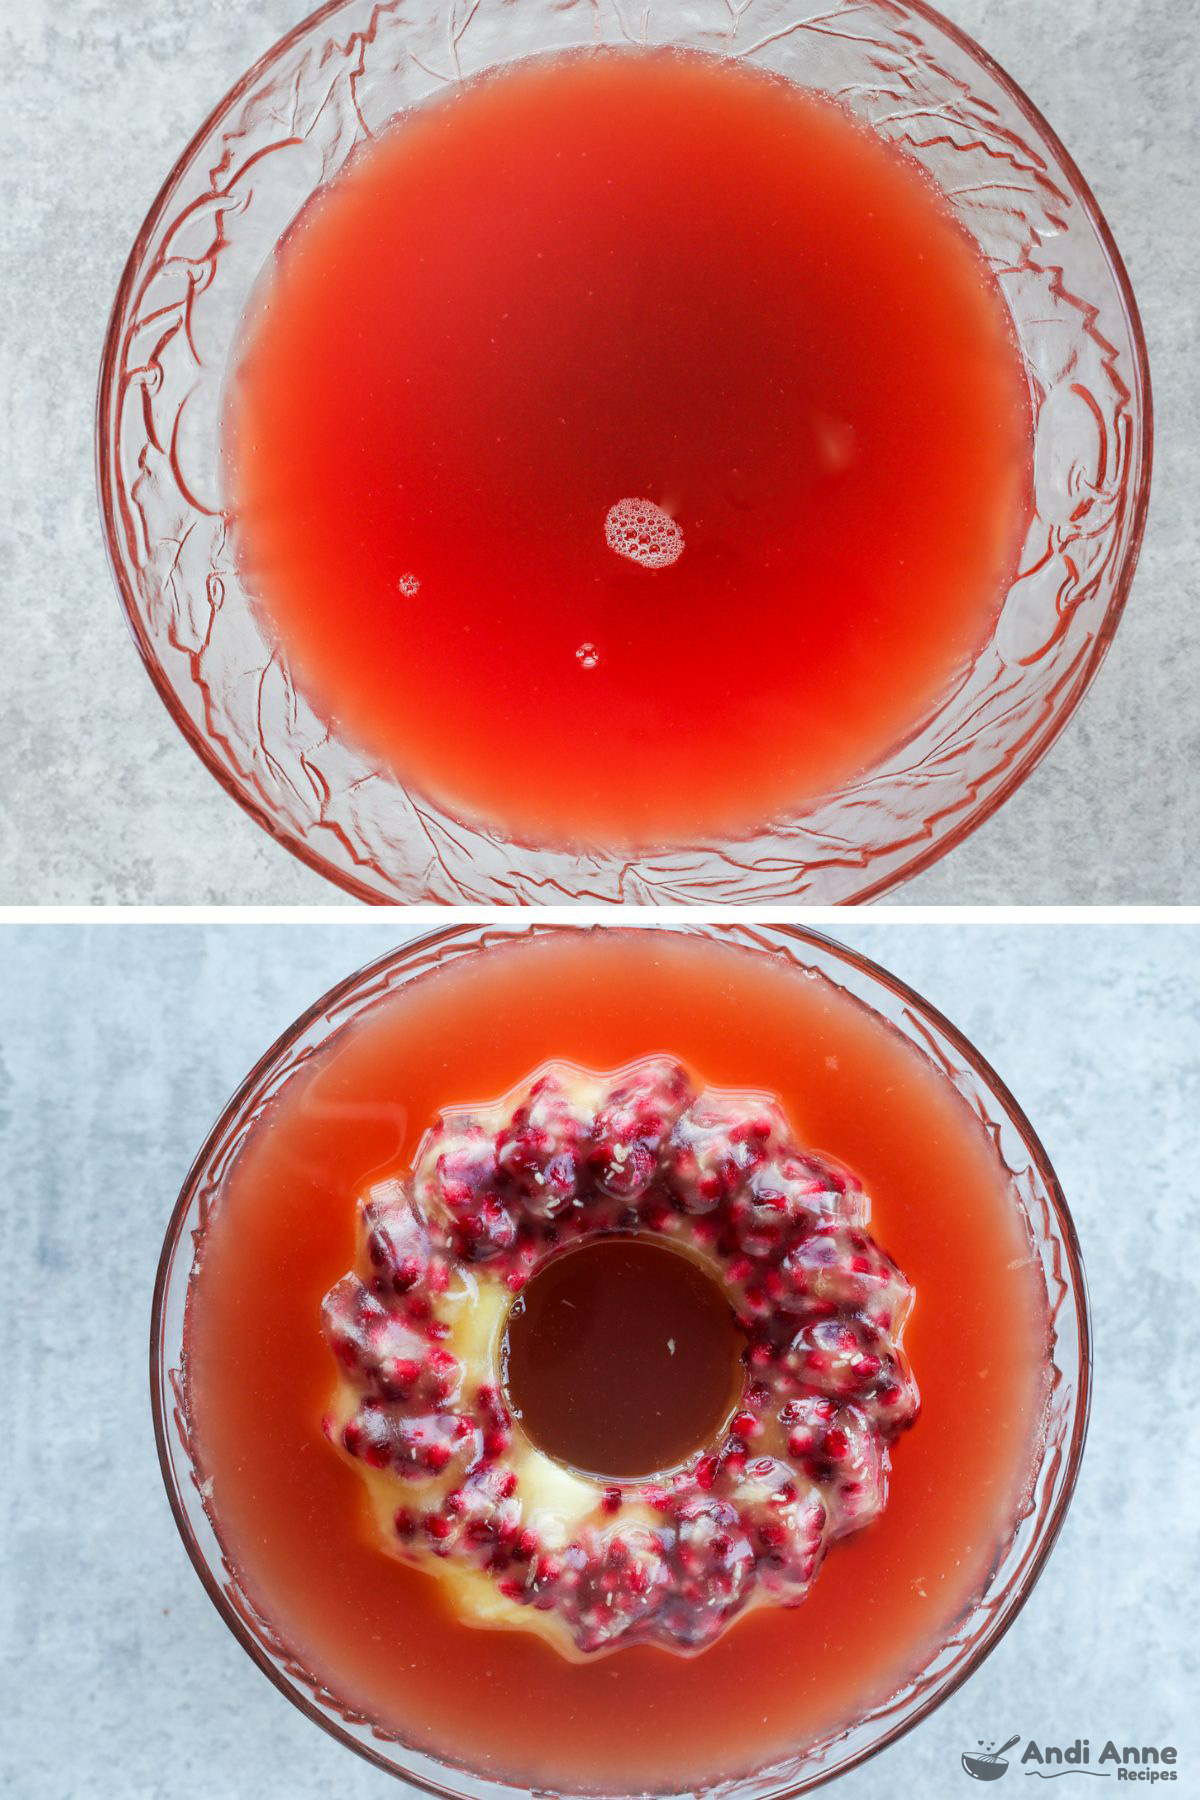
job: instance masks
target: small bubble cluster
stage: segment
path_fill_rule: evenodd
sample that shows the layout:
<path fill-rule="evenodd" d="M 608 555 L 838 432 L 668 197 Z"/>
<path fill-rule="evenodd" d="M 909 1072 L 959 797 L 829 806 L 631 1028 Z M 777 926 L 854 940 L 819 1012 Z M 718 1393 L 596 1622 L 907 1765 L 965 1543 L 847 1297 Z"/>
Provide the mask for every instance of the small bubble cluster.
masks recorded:
<path fill-rule="evenodd" d="M 665 568 L 676 562 L 684 549 L 684 537 L 680 526 L 661 508 L 645 498 L 626 498 L 618 501 L 608 512 L 605 522 L 605 540 L 611 550 L 649 569 Z"/>
<path fill-rule="evenodd" d="M 399 593 L 407 598 L 415 597 L 420 588 L 420 578 L 413 573 L 408 572 L 400 576 L 397 584 Z"/>

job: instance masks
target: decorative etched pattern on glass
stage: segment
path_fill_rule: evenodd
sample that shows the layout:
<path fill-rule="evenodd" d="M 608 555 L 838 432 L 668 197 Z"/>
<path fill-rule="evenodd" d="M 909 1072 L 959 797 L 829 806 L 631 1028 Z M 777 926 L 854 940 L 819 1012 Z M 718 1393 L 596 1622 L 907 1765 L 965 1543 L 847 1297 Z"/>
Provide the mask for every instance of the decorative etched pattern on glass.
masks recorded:
<path fill-rule="evenodd" d="M 177 164 L 138 235 L 118 293 L 101 368 L 97 432 L 101 499 L 115 579 L 140 653 L 174 719 L 229 792 L 295 853 L 363 899 L 495 902 L 832 902 L 871 897 L 935 858 L 984 819 L 1022 780 L 1065 724 L 1099 665 L 1120 617 L 1141 540 L 1149 482 L 1151 415 L 1145 349 L 1129 284 L 1109 232 L 1081 176 L 1031 104 L 972 43 L 922 7 L 881 0 L 834 0 L 810 10 L 789 0 L 720 0 L 618 5 L 612 0 L 452 0 L 452 5 L 347 0 L 327 7 L 265 55 L 218 107 Z M 858 783 L 742 839 L 635 853 L 598 845 L 569 849 L 511 841 L 501 831 L 456 819 L 334 737 L 297 692 L 240 582 L 218 494 L 220 393 L 231 346 L 253 285 L 283 230 L 358 143 L 448 84 L 515 58 L 596 44 L 678 45 L 745 60 L 831 94 L 924 165 L 982 247 L 1008 298 L 1027 365 L 1036 418 L 1035 509 L 1019 569 L 985 648 L 931 721 Z"/>

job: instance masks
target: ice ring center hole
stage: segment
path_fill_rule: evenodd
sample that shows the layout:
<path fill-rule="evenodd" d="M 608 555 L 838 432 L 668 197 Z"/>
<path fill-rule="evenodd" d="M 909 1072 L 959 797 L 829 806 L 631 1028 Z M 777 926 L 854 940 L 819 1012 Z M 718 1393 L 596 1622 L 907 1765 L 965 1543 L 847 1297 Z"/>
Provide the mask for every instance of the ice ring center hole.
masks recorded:
<path fill-rule="evenodd" d="M 690 1255 L 645 1238 L 602 1237 L 554 1257 L 532 1276 L 510 1309 L 501 1353 L 508 1404 L 537 1448 L 561 1462 L 592 1475 L 626 1479 L 670 1469 L 713 1441 L 737 1403 L 745 1379 L 741 1358 L 745 1344 L 727 1297 L 715 1276 Z"/>

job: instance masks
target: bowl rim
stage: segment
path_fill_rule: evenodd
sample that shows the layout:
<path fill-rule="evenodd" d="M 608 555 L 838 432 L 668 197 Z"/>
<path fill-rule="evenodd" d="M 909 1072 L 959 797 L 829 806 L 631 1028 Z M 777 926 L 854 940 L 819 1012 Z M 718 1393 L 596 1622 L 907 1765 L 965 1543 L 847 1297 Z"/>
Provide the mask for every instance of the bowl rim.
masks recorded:
<path fill-rule="evenodd" d="M 957 1026 L 909 984 L 860 951 L 819 930 L 789 922 L 766 926 L 739 920 L 585 924 L 534 918 L 451 923 L 421 931 L 350 973 L 310 1004 L 258 1059 L 222 1109 L 191 1164 L 167 1221 L 153 1289 L 149 1341 L 149 1382 L 156 1453 L 172 1516 L 195 1572 L 225 1625 L 274 1687 L 330 1736 L 391 1776 L 443 1800 L 462 1800 L 464 1788 L 442 1784 L 422 1770 L 399 1769 L 379 1748 L 356 1737 L 278 1669 L 229 1598 L 192 1530 L 171 1451 L 170 1428 L 173 1415 L 164 1333 L 167 1294 L 186 1219 L 214 1149 L 271 1070 L 319 1019 L 342 1007 L 356 988 L 370 991 L 379 977 L 412 957 L 426 957 L 463 938 L 474 939 L 474 954 L 518 938 L 614 930 L 665 931 L 741 944 L 743 934 L 771 933 L 794 961 L 810 946 L 886 989 L 944 1037 L 1011 1118 L 1047 1198 L 1065 1255 L 1063 1275 L 1074 1304 L 1078 1343 L 1078 1376 L 1064 1456 L 1064 1479 L 1041 1528 L 1040 1538 L 1018 1581 L 960 1666 L 922 1698 L 910 1716 L 891 1722 L 877 1740 L 811 1780 L 786 1781 L 769 1791 L 769 1800 L 790 1800 L 858 1768 L 915 1728 L 963 1686 L 1016 1621 L 1037 1584 L 1060 1533 L 1075 1492 L 1089 1428 L 1093 1370 L 1090 1300 L 1078 1233 L 1064 1193 L 1039 1135 L 1004 1080 Z M 487 1778 L 492 1794 L 532 1794 L 541 1791 Z M 399 1750 L 448 1765 L 397 1740 Z M 590 1800 L 588 1795 L 567 1789 L 570 1800 Z M 479 1775 L 464 1765 L 463 1772 L 473 1782 Z M 342 1018 L 329 1035 L 353 1022 Z"/>
<path fill-rule="evenodd" d="M 1131 404 L 1140 442 L 1138 460 L 1130 475 L 1131 506 L 1128 530 L 1109 601 L 1088 651 L 1074 693 L 1056 709 L 1047 727 L 1019 753 L 982 802 L 978 798 L 944 836 L 914 846 L 907 859 L 861 886 L 841 903 L 873 901 L 940 860 L 994 815 L 1051 750 L 1094 681 L 1124 613 L 1144 538 L 1153 465 L 1154 417 L 1148 348 L 1132 284 L 1114 237 L 1092 189 L 1058 135 L 1021 86 L 972 37 L 923 0 L 904 0 L 905 9 L 925 21 L 984 69 L 1005 92 L 1059 161 L 1101 246 L 1128 326 L 1133 354 Z M 326 0 L 261 54 L 211 109 L 186 143 L 151 203 L 128 253 L 107 322 L 97 384 L 94 437 L 97 492 L 106 556 L 125 622 L 142 662 L 170 717 L 210 774 L 259 826 L 305 865 L 358 900 L 377 905 L 396 904 L 399 898 L 331 862 L 261 801 L 218 760 L 209 738 L 181 705 L 139 615 L 137 599 L 117 549 L 118 482 L 114 473 L 120 355 L 127 317 L 135 300 L 142 259 L 195 155 L 223 115 L 301 38 L 354 0 Z"/>

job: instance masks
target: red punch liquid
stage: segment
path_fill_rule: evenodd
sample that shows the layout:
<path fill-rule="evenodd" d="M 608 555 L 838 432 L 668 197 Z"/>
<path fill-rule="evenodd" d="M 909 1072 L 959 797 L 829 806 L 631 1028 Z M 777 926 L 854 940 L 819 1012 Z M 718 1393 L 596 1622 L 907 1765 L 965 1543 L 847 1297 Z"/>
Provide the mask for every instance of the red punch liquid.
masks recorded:
<path fill-rule="evenodd" d="M 853 779 L 920 725 L 984 641 L 1012 572 L 1027 515 L 1031 428 L 1025 373 L 999 289 L 973 244 L 922 172 L 831 101 L 726 59 L 642 49 L 536 59 L 468 83 L 405 117 L 363 150 L 308 206 L 273 258 L 244 331 L 226 399 L 226 495 L 245 576 L 301 692 L 337 733 L 448 811 L 539 842 L 644 845 L 750 831 Z"/>
<path fill-rule="evenodd" d="M 305 1667 L 346 1703 L 413 1744 L 515 1784 L 633 1794 L 662 1787 L 685 1792 L 786 1757 L 892 1694 L 946 1636 L 981 1589 L 1017 1514 L 1033 1463 L 1046 1391 L 1048 1328 L 1044 1289 L 1004 1168 L 967 1102 L 903 1038 L 839 989 L 768 956 L 677 934 L 616 929 L 565 933 L 477 952 L 412 982 L 339 1035 L 281 1091 L 241 1152 L 210 1218 L 191 1292 L 186 1336 L 189 1412 L 216 1525 L 245 1590 Z M 704 1083 L 779 1095 L 801 1141 L 844 1160 L 858 1171 L 874 1201 L 871 1229 L 913 1282 L 917 1298 L 904 1338 L 923 1397 L 917 1424 L 895 1444 L 889 1504 L 879 1521 L 831 1549 L 804 1604 L 793 1610 L 762 1608 L 736 1621 L 709 1649 L 689 1658 L 644 1645 L 573 1663 L 533 1632 L 472 1629 L 454 1614 L 440 1583 L 383 1550 L 358 1471 L 321 1434 L 335 1366 L 320 1330 L 321 1297 L 355 1259 L 355 1196 L 381 1171 L 410 1156 L 439 1108 L 501 1095 L 551 1056 L 603 1070 L 660 1052 L 680 1057 Z M 592 1416 L 582 1435 L 558 1389 L 520 1359 L 554 1338 L 556 1305 L 585 1297 L 604 1276 L 594 1257 L 622 1259 L 625 1293 L 605 1301 L 635 1334 L 651 1308 L 695 1358 L 692 1384 L 674 1395 L 691 1440 L 726 1403 L 727 1325 L 667 1270 L 610 1245 L 530 1287 L 532 1303 L 511 1346 L 509 1377 L 538 1434 L 578 1462 L 638 1466 L 672 1448 L 629 1399 L 626 1350 L 604 1372 L 579 1334 L 572 1348 L 578 1397 Z M 643 1363 L 660 1393 L 681 1374 L 651 1360 Z"/>

